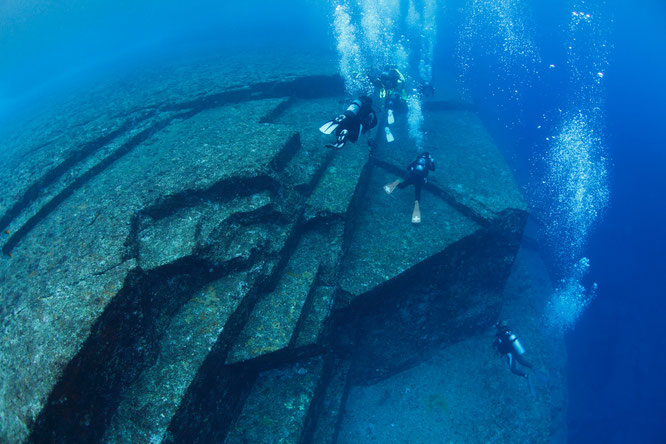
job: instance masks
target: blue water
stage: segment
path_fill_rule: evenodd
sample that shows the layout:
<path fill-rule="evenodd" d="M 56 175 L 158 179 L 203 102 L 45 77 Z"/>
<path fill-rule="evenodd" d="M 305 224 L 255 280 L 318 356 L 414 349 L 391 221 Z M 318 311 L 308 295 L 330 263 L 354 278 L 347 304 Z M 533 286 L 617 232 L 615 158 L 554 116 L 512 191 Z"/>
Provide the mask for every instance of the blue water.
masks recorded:
<path fill-rule="evenodd" d="M 589 276 L 600 284 L 600 297 L 590 307 L 568 340 L 570 355 L 570 407 L 569 416 L 570 436 L 577 442 L 595 439 L 611 442 L 666 442 L 666 386 L 662 377 L 666 372 L 666 340 L 664 330 L 666 284 L 664 279 L 666 242 L 664 227 L 666 223 L 666 177 L 663 172 L 666 165 L 666 139 L 663 129 L 664 105 L 666 98 L 663 77 L 666 67 L 666 8 L 662 2 L 648 2 L 641 4 L 616 6 L 615 13 L 613 76 L 609 77 L 608 108 L 609 148 L 613 161 L 611 188 L 614 195 L 606 216 L 590 239 L 589 254 L 594 263 Z"/>
<path fill-rule="evenodd" d="M 536 232 L 561 292 L 553 296 L 554 305 L 563 304 L 551 316 L 549 328 L 560 329 L 566 340 L 569 357 L 568 442 L 666 442 L 666 382 L 666 338 L 665 334 L 666 252 L 666 138 L 664 134 L 666 53 L 666 5 L 659 0 L 625 1 L 461 1 L 437 2 L 432 74 L 435 86 L 442 73 L 456 77 L 462 91 L 479 103 L 479 112 L 500 144 L 526 193 L 534 216 Z M 269 40 L 289 44 L 304 40 L 333 52 L 341 35 L 334 30 L 334 2 L 319 0 L 286 2 L 256 1 L 230 6 L 227 2 L 129 1 L 106 2 L 69 0 L 53 4 L 36 1 L 8 1 L 0 4 L 0 114 L 2 126 L 29 101 L 38 103 L 40 96 L 69 83 L 84 83 L 123 67 L 127 58 L 139 54 L 164 54 L 177 47 L 199 50 L 222 43 L 240 46 Z M 405 1 L 398 13 L 408 13 Z"/>

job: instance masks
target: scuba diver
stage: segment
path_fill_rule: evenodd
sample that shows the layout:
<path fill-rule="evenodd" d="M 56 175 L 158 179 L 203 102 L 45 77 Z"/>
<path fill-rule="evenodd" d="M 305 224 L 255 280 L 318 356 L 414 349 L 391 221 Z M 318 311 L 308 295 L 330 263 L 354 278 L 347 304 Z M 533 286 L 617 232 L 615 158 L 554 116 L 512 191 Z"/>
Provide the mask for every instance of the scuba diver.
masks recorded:
<path fill-rule="evenodd" d="M 332 120 L 327 122 L 319 128 L 321 132 L 328 135 L 335 131 L 336 137 L 336 142 L 332 144 L 327 144 L 326 147 L 339 149 L 343 147 L 348 140 L 356 142 L 361 135 L 377 125 L 377 118 L 372 106 L 372 99 L 367 96 L 361 96 L 360 98 L 353 101 L 344 113 Z M 370 137 L 367 142 L 371 147 L 374 146 L 374 142 Z"/>
<path fill-rule="evenodd" d="M 515 334 L 511 330 L 505 321 L 500 321 L 495 324 L 497 330 L 494 345 L 501 354 L 507 356 L 508 362 L 512 373 L 525 378 L 528 380 L 531 393 L 535 395 L 533 383 L 528 374 L 518 369 L 516 365 L 516 361 L 524 367 L 534 370 L 532 365 L 523 357 L 525 350 Z"/>
<path fill-rule="evenodd" d="M 416 224 L 421 222 L 421 217 L 419 205 L 421 197 L 421 192 L 422 186 L 426 183 L 429 170 L 434 171 L 435 167 L 434 158 L 427 152 L 423 152 L 408 166 L 409 176 L 407 180 L 403 181 L 399 179 L 391 183 L 384 186 L 384 189 L 387 194 L 391 194 L 396 187 L 401 189 L 414 184 L 415 194 L 415 202 L 411 222 Z"/>
<path fill-rule="evenodd" d="M 384 129 L 387 142 L 393 142 L 395 139 L 389 127 L 395 123 L 394 112 L 402 110 L 406 103 L 407 96 L 405 86 L 405 78 L 397 68 L 388 66 L 382 73 L 379 79 L 379 98 L 384 100 L 384 107 L 387 112 L 387 125 Z"/>

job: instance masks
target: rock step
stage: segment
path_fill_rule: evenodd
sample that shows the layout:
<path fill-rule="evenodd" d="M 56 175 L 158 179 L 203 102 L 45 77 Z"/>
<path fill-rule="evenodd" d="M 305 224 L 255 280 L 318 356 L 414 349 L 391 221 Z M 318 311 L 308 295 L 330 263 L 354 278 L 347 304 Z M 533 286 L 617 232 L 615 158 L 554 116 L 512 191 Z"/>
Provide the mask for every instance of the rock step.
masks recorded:
<path fill-rule="evenodd" d="M 303 315 L 297 332 L 292 343 L 293 347 L 300 348 L 321 344 L 327 336 L 326 333 L 329 329 L 329 319 L 334 302 L 336 292 L 336 288 L 332 286 L 318 286 L 312 293 L 303 311 Z"/>
<path fill-rule="evenodd" d="M 121 402 L 114 414 L 103 438 L 103 442 L 117 442 L 148 443 L 163 440 L 168 426 L 186 391 L 204 360 L 215 344 L 231 316 L 251 290 L 256 277 L 246 271 L 231 274 L 209 284 L 188 301 L 180 309 L 171 319 L 168 327 L 157 346 L 159 353 L 153 365 L 143 371 L 138 379 L 123 393 Z"/>
<path fill-rule="evenodd" d="M 284 183 L 289 184 L 303 195 L 309 195 L 315 185 L 319 180 L 326 167 L 331 161 L 335 153 L 330 150 L 326 150 L 320 143 L 320 139 L 317 134 L 302 132 L 300 135 L 301 146 L 299 151 L 295 154 L 295 158 L 286 166 L 282 172 Z"/>
<path fill-rule="evenodd" d="M 301 145 L 300 149 L 282 172 L 286 182 L 291 184 L 300 192 L 305 195 L 309 195 L 315 185 L 319 180 L 325 168 L 336 153 L 324 147 L 327 137 L 320 133 L 318 129 L 320 124 L 326 120 L 327 116 L 339 107 L 340 98 L 322 98 L 311 100 L 305 100 L 291 99 L 280 104 L 270 114 L 271 118 L 265 118 L 264 121 L 278 125 L 283 125 L 300 133 Z"/>
<path fill-rule="evenodd" d="M 345 148 L 338 150 L 334 158 L 324 173 L 322 178 L 306 202 L 304 217 L 306 223 L 318 218 L 333 218 L 345 219 L 349 208 L 355 194 L 362 183 L 361 178 L 370 157 L 370 150 L 360 140 L 357 145 L 349 143 Z"/>
<path fill-rule="evenodd" d="M 320 444 L 334 444 L 337 440 L 337 432 L 343 415 L 344 403 L 347 391 L 347 378 L 351 365 L 351 360 L 336 359 L 333 365 L 333 369 L 325 388 L 317 412 L 315 412 L 316 418 L 310 437 L 305 441 Z"/>
<path fill-rule="evenodd" d="M 11 245 L 17 242 L 13 235 L 26 231 L 25 226 L 38 216 L 40 212 L 52 202 L 57 202 L 62 199 L 70 192 L 70 188 L 87 175 L 102 167 L 107 159 L 112 158 L 114 154 L 121 153 L 134 138 L 145 131 L 149 131 L 152 126 L 159 123 L 159 117 L 141 119 L 139 124 L 134 126 L 127 123 L 118 127 L 107 135 L 83 144 L 79 150 L 72 153 L 48 171 L 31 184 L 4 214 L 0 220 L 0 225 L 11 234 L 3 239 L 3 250 L 7 253 L 11 251 Z"/>
<path fill-rule="evenodd" d="M 144 120 L 153 117 L 152 113 L 143 111 L 138 113 L 130 112 L 121 117 L 113 118 L 103 115 L 67 128 L 60 128 L 45 140 L 30 141 L 40 131 L 22 131 L 20 141 L 15 141 L 13 145 L 2 152 L 8 157 L 3 165 L 7 169 L 0 169 L 0 183 L 6 191 L 0 198 L 0 225 L 5 229 L 9 223 L 36 199 L 42 198 L 54 184 L 78 176 L 77 171 L 85 168 L 85 164 L 102 151 L 117 148 L 117 141 L 129 132 L 133 132 L 132 127 L 138 124 L 138 133 L 146 127 Z M 11 141 L 3 140 L 7 144 L 12 145 Z"/>
<path fill-rule="evenodd" d="M 211 236 L 215 229 L 231 218 L 239 222 L 257 212 L 268 212 L 273 207 L 271 196 L 267 190 L 250 196 L 240 197 L 227 202 L 205 202 L 195 207 L 186 207 L 164 218 L 155 220 L 147 216 L 141 221 L 137 236 L 138 246 L 138 257 L 141 267 L 148 270 L 171 263 L 194 254 L 209 245 L 212 241 Z M 232 258 L 236 256 L 230 252 L 228 256 Z"/>
<path fill-rule="evenodd" d="M 228 243 L 228 250 L 231 256 L 235 250 L 253 256 L 252 269 L 229 273 L 194 290 L 194 295 L 184 303 L 171 315 L 158 343 L 152 345 L 157 355 L 149 366 L 143 369 L 138 378 L 123 391 L 118 409 L 114 413 L 104 438 L 104 442 L 151 442 L 166 439 L 168 427 L 199 373 L 205 361 L 225 353 L 242 325 L 241 319 L 245 318 L 256 300 L 257 288 L 272 278 L 279 254 L 284 254 L 294 224 L 290 226 L 247 226 Z M 217 353 L 211 353 L 214 347 Z"/>
<path fill-rule="evenodd" d="M 222 270 L 216 269 L 217 254 L 194 260 L 173 262 L 149 271 L 134 270 L 129 282 L 130 270 L 137 268 L 133 253 L 139 249 L 132 245 L 135 219 L 146 208 L 159 209 L 167 214 L 194 206 L 191 197 L 222 196 L 233 198 L 238 181 L 266 177 L 270 163 L 294 133 L 279 125 L 259 124 L 258 119 L 277 104 L 272 99 L 202 112 L 187 120 L 175 121 L 92 176 L 38 222 L 16 247 L 13 259 L 1 262 L 0 278 L 12 294 L 5 306 L 7 311 L 22 310 L 22 316 L 3 317 L 3 338 L 22 338 L 4 341 L 0 361 L 4 379 L 19 381 L 30 380 L 30 385 L 0 388 L 0 400 L 21 399 L 21 404 L 7 403 L 8 413 L 0 426 L 13 441 L 22 441 L 31 432 L 35 440 L 47 437 L 65 440 L 69 437 L 101 435 L 120 394 L 154 357 L 153 343 L 160 340 L 163 326 L 191 295 L 195 287 Z M 237 224 L 228 235 L 219 232 L 225 248 L 219 255 L 219 261 L 229 260 L 229 251 L 242 250 L 253 227 Z M 251 251 L 259 261 L 250 265 L 267 268 L 255 251 L 277 243 L 277 239 L 255 229 Z M 267 225 L 279 231 L 290 221 L 277 220 Z M 19 365 L 20 358 L 32 360 L 29 365 Z M 234 125 L 238 132 L 228 131 Z"/>
<path fill-rule="evenodd" d="M 424 189 L 421 204 L 422 224 L 416 225 L 411 223 L 411 216 L 414 203 L 414 190 L 411 186 L 403 190 L 397 188 L 390 196 L 384 192 L 383 185 L 394 181 L 397 177 L 380 168 L 373 168 L 370 173 L 367 193 L 357 216 L 357 228 L 353 232 L 341 272 L 340 282 L 341 294 L 337 300 L 338 308 L 345 308 L 366 292 L 373 290 L 433 255 L 443 251 L 446 247 L 475 232 L 480 228 L 478 224 L 461 214 L 447 203 Z"/>
<path fill-rule="evenodd" d="M 321 233 L 313 230 L 302 235 L 294 252 L 291 256 L 275 289 L 261 298 L 256 305 L 227 358 L 226 363 L 233 364 L 249 360 L 270 353 L 286 349 L 289 345 L 296 329 L 308 296 L 313 289 L 320 265 L 320 256 L 325 240 Z"/>
<path fill-rule="evenodd" d="M 229 444 L 244 443 L 302 443 L 311 418 L 310 412 L 313 405 L 317 403 L 317 397 L 320 393 L 319 387 L 324 373 L 324 358 L 320 356 L 306 361 L 262 372 L 259 376 L 244 404 L 241 414 L 233 425 L 224 442 Z"/>

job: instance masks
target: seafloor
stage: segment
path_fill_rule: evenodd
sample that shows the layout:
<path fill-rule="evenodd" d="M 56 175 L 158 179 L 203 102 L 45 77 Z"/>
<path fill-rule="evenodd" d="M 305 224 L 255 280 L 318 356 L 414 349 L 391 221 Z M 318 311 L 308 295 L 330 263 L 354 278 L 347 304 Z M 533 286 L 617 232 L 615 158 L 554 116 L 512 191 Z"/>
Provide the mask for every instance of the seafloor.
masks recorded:
<path fill-rule="evenodd" d="M 383 193 L 382 185 L 402 175 L 417 151 L 400 121 L 394 129 L 398 141 L 369 150 L 364 139 L 337 152 L 323 147 L 330 139 L 317 132 L 320 124 L 342 111 L 347 103 L 334 55 L 310 51 L 247 49 L 241 52 L 174 57 L 115 71 L 94 84 L 87 82 L 33 106 L 3 130 L 0 157 L 0 225 L 2 236 L 0 328 L 0 442 L 537 442 L 557 440 L 566 403 L 562 371 L 566 359 L 561 342 L 540 336 L 540 297 L 548 288 L 547 272 L 538 268 L 538 253 L 520 246 L 527 215 L 525 204 L 509 168 L 469 102 L 458 99 L 447 84 L 425 104 L 425 148 L 437 158 L 437 169 L 423 193 L 421 226 L 411 225 L 412 189 Z M 525 381 L 510 374 L 504 361 L 492 350 L 492 325 L 501 315 L 510 318 L 538 368 L 549 374 L 532 397 Z"/>

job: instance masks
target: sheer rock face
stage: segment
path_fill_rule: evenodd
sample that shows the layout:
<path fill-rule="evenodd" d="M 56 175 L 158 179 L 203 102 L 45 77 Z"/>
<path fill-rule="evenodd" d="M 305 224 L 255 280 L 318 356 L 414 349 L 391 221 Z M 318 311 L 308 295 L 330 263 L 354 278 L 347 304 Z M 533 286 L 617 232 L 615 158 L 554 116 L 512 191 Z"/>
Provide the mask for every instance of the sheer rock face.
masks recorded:
<path fill-rule="evenodd" d="M 67 440 L 118 442 L 181 442 L 185 440 L 276 441 L 333 440 L 346 384 L 374 381 L 416 364 L 434 344 L 455 342 L 490 324 L 499 312 L 501 290 L 518 247 L 526 212 L 508 168 L 472 112 L 435 109 L 426 116 L 428 150 L 438 159 L 438 168 L 423 193 L 421 226 L 411 225 L 412 188 L 385 195 L 381 186 L 401 174 L 417 152 L 397 127 L 398 143 L 381 144 L 371 156 L 364 138 L 336 152 L 323 148 L 329 138 L 318 133 L 318 126 L 344 109 L 340 78 L 332 76 L 266 78 L 241 89 L 225 83 L 196 91 L 198 83 L 183 87 L 183 100 L 154 101 L 125 120 L 104 114 L 84 125 L 63 120 L 66 135 L 54 142 L 50 128 L 42 141 L 21 150 L 21 183 L 12 188 L 14 200 L 3 197 L 0 217 L 9 234 L 2 239 L 1 281 L 0 441 Z M 54 165 L 42 163 L 52 151 Z"/>

